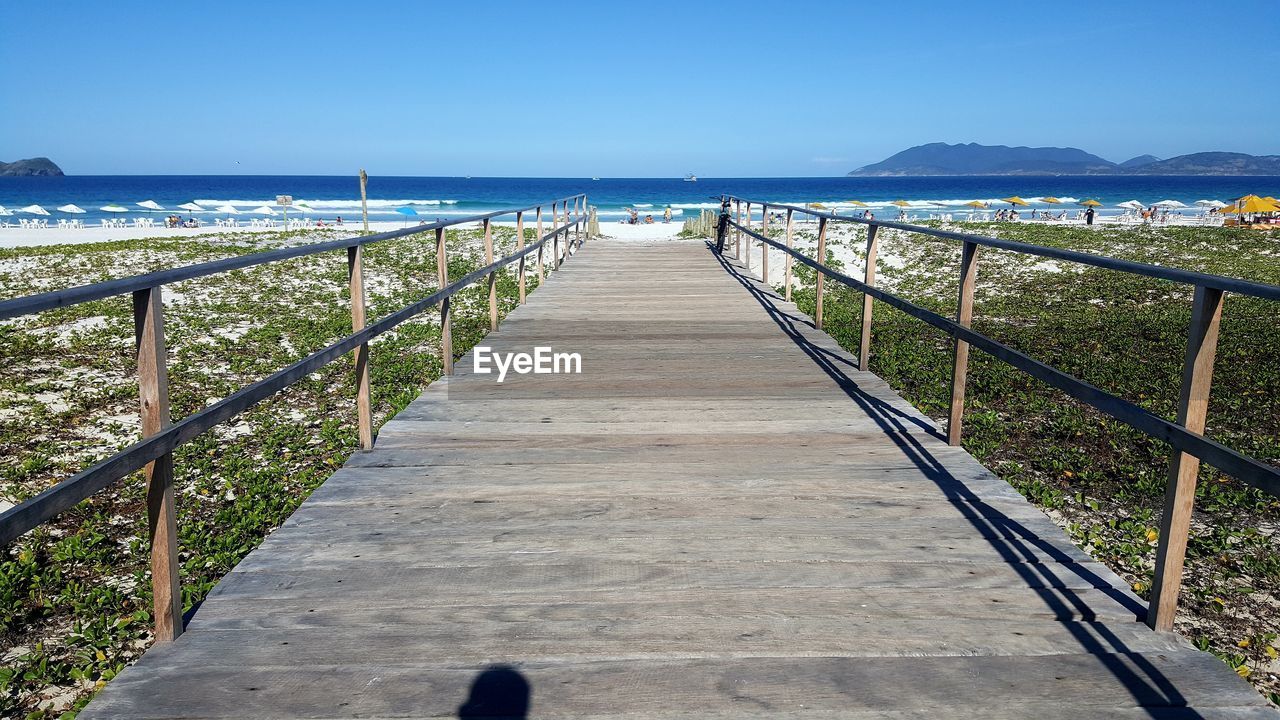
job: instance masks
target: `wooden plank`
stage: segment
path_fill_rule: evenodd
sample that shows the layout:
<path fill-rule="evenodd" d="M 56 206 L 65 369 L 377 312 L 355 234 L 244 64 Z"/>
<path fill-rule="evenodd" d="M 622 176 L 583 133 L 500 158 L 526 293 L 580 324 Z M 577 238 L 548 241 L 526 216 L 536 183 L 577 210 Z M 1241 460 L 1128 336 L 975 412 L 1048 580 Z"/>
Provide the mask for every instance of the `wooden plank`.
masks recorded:
<path fill-rule="evenodd" d="M 179 574 L 176 515 L 173 482 L 173 456 L 170 451 L 145 466 L 149 550 L 151 563 L 155 639 L 160 642 L 174 641 L 183 631 L 182 599 Z M 171 424 L 161 287 L 133 292 L 137 366 L 140 395 L 141 430 L 144 437 L 155 436 Z"/>
<path fill-rule="evenodd" d="M 271 717 L 455 717 L 478 673 L 491 663 L 511 663 L 530 685 L 536 714 L 549 717 L 772 717 L 802 713 L 829 718 L 986 717 L 1271 717 L 1263 699 L 1221 662 L 1139 622 L 1145 608 L 1120 577 L 1073 546 L 1056 525 L 968 455 L 804 316 L 736 262 L 696 242 L 591 242 L 548 284 L 512 311 L 485 343 L 496 351 L 521 352 L 541 344 L 583 354 L 583 374 L 496 377 L 477 372 L 473 353 L 382 429 L 374 450 L 352 458 L 212 591 L 181 641 L 151 651 L 124 672 L 80 715 L 85 718 L 124 717 Z"/>
<path fill-rule="evenodd" d="M 1171 457 L 1157 552 L 1155 577 L 1147 622 L 1154 630 L 1172 631 L 1176 615 L 1177 602 L 1195 497 L 1195 489 L 1200 466 L 1199 458 L 1176 450 Z M 1204 433 L 1224 296 L 1221 290 L 1197 286 L 1195 293 L 1176 422 L 1192 432 Z"/>

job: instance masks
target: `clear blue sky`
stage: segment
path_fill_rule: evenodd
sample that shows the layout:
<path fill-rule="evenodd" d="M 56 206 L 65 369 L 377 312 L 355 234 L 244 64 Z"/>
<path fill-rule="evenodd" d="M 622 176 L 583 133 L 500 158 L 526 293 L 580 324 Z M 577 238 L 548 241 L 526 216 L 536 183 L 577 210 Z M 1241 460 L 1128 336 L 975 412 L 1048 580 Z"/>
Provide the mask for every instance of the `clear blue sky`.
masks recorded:
<path fill-rule="evenodd" d="M 568 2 L 277 1 L 145 2 L 130 0 L 0 0 L 0 159 L 47 155 L 75 174 L 347 174 L 362 166 L 379 175 L 716 176 L 838 175 L 913 145 L 932 141 L 1075 146 L 1117 161 L 1148 152 L 1163 157 L 1205 149 L 1280 155 L 1280 95 L 1274 88 L 1280 61 L 1280 16 L 1275 0 L 1247 0 L 1220 7 L 1194 2 L 951 3 L 947 2 Z M 1270 89 L 1248 85 L 1270 76 Z"/>

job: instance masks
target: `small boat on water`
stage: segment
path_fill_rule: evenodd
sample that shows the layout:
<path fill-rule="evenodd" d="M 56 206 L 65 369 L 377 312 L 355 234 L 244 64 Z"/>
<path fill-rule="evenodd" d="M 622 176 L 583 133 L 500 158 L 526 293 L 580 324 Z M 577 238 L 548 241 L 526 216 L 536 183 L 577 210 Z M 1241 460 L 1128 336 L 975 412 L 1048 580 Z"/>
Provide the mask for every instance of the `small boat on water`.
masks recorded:
<path fill-rule="evenodd" d="M 685 182 L 697 182 L 697 176 L 691 173 L 685 176 L 684 179 Z"/>

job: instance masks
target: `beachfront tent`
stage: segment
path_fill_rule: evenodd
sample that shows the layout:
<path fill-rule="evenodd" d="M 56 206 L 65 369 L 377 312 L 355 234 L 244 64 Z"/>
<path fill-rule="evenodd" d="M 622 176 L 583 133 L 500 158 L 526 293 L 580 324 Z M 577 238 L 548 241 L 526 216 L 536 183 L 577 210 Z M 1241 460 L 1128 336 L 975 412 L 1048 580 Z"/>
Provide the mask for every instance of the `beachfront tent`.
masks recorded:
<path fill-rule="evenodd" d="M 39 205 L 29 205 L 18 210 L 18 212 L 46 216 L 51 214 L 49 212 Z"/>
<path fill-rule="evenodd" d="M 1134 210 L 1140 210 L 1144 209 L 1145 205 L 1139 201 L 1135 200 L 1130 200 L 1117 204 L 1118 207 Z"/>
<path fill-rule="evenodd" d="M 1220 209 L 1228 206 L 1227 204 L 1217 200 L 1202 199 L 1204 200 L 1199 200 L 1194 203 L 1197 206 L 1213 209 Z"/>
<path fill-rule="evenodd" d="M 1099 207 L 1103 204 L 1093 199 L 1088 199 L 1077 204 L 1086 207 Z"/>
<path fill-rule="evenodd" d="M 85 210 L 74 204 L 68 204 L 66 205 L 60 206 L 56 209 L 61 212 L 75 214 L 81 214 L 86 212 Z"/>
<path fill-rule="evenodd" d="M 99 208 L 101 211 L 113 213 L 123 213 L 128 212 L 128 208 L 115 204 L 108 204 L 110 205 L 103 206 Z"/>
<path fill-rule="evenodd" d="M 1030 204 L 1020 197 L 1015 195 L 1011 197 L 1002 199 L 1003 202 L 1007 202 L 1014 206 L 1027 206 Z"/>
<path fill-rule="evenodd" d="M 148 200 L 136 203 L 136 205 L 145 209 L 152 211 L 163 211 L 164 208 L 152 200 Z"/>
<path fill-rule="evenodd" d="M 185 203 L 178 206 L 179 209 L 186 210 L 190 212 L 206 212 L 205 208 L 194 202 L 188 202 L 190 203 Z"/>
<path fill-rule="evenodd" d="M 1188 207 L 1187 205 L 1175 200 L 1167 199 L 1154 203 L 1155 207 L 1170 209 L 1180 209 Z"/>

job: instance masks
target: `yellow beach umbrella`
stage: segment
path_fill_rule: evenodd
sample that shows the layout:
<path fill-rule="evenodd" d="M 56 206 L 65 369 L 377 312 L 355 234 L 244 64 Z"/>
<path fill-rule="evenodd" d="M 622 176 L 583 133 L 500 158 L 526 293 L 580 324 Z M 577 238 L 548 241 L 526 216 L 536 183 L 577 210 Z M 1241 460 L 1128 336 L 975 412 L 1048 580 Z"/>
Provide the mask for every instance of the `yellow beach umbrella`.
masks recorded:
<path fill-rule="evenodd" d="M 826 209 L 826 206 L 824 204 L 817 202 L 808 204 L 811 209 Z"/>
<path fill-rule="evenodd" d="M 1045 197 L 1041 200 L 1047 204 L 1059 204 L 1063 202 L 1055 197 Z"/>
<path fill-rule="evenodd" d="M 1093 199 L 1088 199 L 1084 201 L 1077 204 L 1087 207 L 1099 207 L 1103 204 Z"/>
<path fill-rule="evenodd" d="M 897 200 L 890 203 L 896 206 L 905 208 L 910 206 L 910 203 L 904 200 Z"/>
<path fill-rule="evenodd" d="M 1018 196 L 1013 196 L 1011 197 L 1002 199 L 1003 202 L 1007 202 L 1013 205 L 1020 206 L 1027 206 L 1030 204 Z"/>
<path fill-rule="evenodd" d="M 844 203 L 850 205 L 857 207 L 869 207 L 867 204 L 857 200 L 848 200 Z"/>
<path fill-rule="evenodd" d="M 967 206 L 975 208 L 987 208 L 990 206 L 988 204 L 978 200 L 974 200 L 964 204 Z"/>
<path fill-rule="evenodd" d="M 1240 214 L 1259 213 L 1280 212 L 1280 206 L 1274 200 L 1268 201 L 1268 199 L 1260 197 L 1256 195 L 1249 195 L 1241 198 L 1235 203 L 1219 210 L 1219 212 L 1227 214 Z"/>

